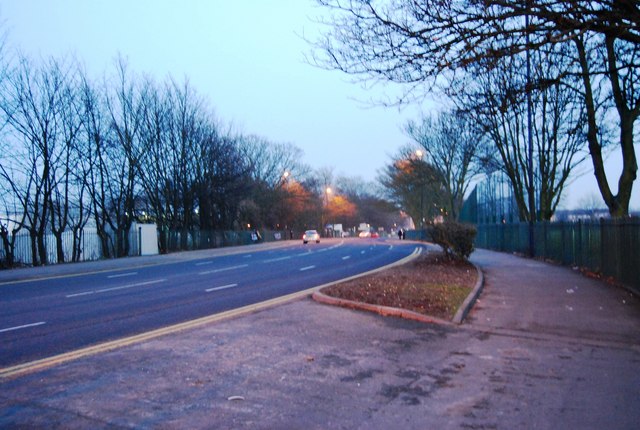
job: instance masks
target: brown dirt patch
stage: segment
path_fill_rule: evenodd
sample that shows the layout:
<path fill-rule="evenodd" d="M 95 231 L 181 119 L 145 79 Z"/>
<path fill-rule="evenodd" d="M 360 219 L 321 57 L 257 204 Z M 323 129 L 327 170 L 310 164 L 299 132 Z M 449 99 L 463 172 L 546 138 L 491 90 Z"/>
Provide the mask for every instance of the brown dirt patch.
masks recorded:
<path fill-rule="evenodd" d="M 372 304 L 405 309 L 426 315 L 451 320 L 459 307 L 474 287 L 477 279 L 477 273 L 475 267 L 468 262 L 453 261 L 446 259 L 442 253 L 436 252 L 427 252 L 411 262 L 360 278 L 325 288 L 321 292 L 333 297 Z"/>

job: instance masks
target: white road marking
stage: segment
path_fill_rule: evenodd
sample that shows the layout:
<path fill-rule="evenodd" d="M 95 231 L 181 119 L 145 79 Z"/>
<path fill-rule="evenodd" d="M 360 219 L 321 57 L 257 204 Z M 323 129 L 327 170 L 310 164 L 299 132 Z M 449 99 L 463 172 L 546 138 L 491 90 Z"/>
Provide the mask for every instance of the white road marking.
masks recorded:
<path fill-rule="evenodd" d="M 107 278 L 111 279 L 116 278 L 131 276 L 135 275 L 138 273 L 136 272 L 130 272 L 126 273 L 107 276 Z"/>
<path fill-rule="evenodd" d="M 249 254 L 250 255 L 246 255 L 242 258 L 252 258 L 253 255 Z"/>
<path fill-rule="evenodd" d="M 239 284 L 230 284 L 221 286 L 217 287 L 211 288 L 204 290 L 207 292 L 211 292 L 226 289 L 235 287 Z"/>
<path fill-rule="evenodd" d="M 141 286 L 145 286 L 163 282 L 167 279 L 159 279 L 155 280 L 126 285 L 96 290 L 91 290 L 83 292 L 72 294 L 67 295 L 66 298 L 70 298 L 82 296 L 102 293 L 119 290 L 127 289 L 136 287 Z"/>
<path fill-rule="evenodd" d="M 342 260 L 346 260 L 351 258 L 351 256 L 346 256 L 342 257 Z"/>
<path fill-rule="evenodd" d="M 194 264 L 197 266 L 199 266 L 208 265 L 213 263 L 213 261 L 203 261 L 205 262 L 201 262 Z"/>
<path fill-rule="evenodd" d="M 284 257 L 277 258 L 265 260 L 264 259 L 263 263 L 269 263 L 273 262 L 282 261 L 286 260 L 291 259 L 291 256 L 286 256 Z"/>
<path fill-rule="evenodd" d="M 42 325 L 47 323 L 45 322 L 38 322 L 36 323 L 29 324 L 1 329 L 0 328 L 0 333 L 23 329 Z"/>
<path fill-rule="evenodd" d="M 307 266 L 299 269 L 299 271 L 305 271 L 313 269 L 317 266 L 314 265 L 310 265 L 312 266 Z"/>
<path fill-rule="evenodd" d="M 248 267 L 248 264 L 243 264 L 241 265 L 231 266 L 229 267 L 211 270 L 209 271 L 200 272 L 199 275 L 205 275 L 226 271 L 234 270 L 242 268 Z"/>
<path fill-rule="evenodd" d="M 128 337 L 91 346 L 50 357 L 5 368 L 0 369 L 0 380 L 10 377 L 14 377 L 41 370 L 82 358 L 130 345 L 134 345 L 184 330 L 194 328 L 246 314 L 305 297 L 313 292 L 337 283 L 354 279 L 384 270 L 408 262 L 415 258 L 415 253 L 390 264 L 362 273 L 280 297 L 258 303 L 192 320 Z"/>
<path fill-rule="evenodd" d="M 363 250 L 359 253 L 364 254 L 365 254 L 365 252 L 367 251 Z"/>

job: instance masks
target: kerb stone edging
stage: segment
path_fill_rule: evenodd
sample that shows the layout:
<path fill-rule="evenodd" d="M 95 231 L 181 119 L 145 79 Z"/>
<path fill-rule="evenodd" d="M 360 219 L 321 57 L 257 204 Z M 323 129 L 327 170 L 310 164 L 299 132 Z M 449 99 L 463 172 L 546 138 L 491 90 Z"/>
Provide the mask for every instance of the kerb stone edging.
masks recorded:
<path fill-rule="evenodd" d="M 473 306 L 473 305 L 479 296 L 483 288 L 484 284 L 484 278 L 482 270 L 476 265 L 472 263 L 476 269 L 478 277 L 475 285 L 471 293 L 467 297 L 458 310 L 455 315 L 452 321 L 456 324 L 461 324 L 464 319 L 467 315 Z"/>

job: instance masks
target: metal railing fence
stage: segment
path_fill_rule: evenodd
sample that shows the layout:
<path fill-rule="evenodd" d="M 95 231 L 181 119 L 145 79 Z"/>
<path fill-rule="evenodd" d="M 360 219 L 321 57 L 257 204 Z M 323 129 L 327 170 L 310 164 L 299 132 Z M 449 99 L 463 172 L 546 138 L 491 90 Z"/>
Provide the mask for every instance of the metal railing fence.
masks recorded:
<path fill-rule="evenodd" d="M 165 230 L 158 233 L 160 249 L 161 253 L 213 248 L 231 246 L 248 245 L 259 242 L 268 242 L 293 239 L 300 238 L 292 232 L 283 231 L 263 230 L 259 231 L 260 237 L 256 238 L 253 231 L 205 230 Z"/>
<path fill-rule="evenodd" d="M 226 246 L 247 245 L 261 241 L 267 242 L 280 240 L 299 239 L 298 235 L 292 231 L 282 231 L 260 230 L 260 239 L 256 240 L 253 231 L 207 231 L 195 230 L 183 231 L 166 230 L 158 232 L 158 242 L 161 253 L 222 247 Z M 80 234 L 80 250 L 77 261 L 91 261 L 105 258 L 102 247 L 100 238 L 95 228 L 84 228 Z M 29 234 L 25 229 L 16 234 L 13 252 L 13 266 L 29 266 L 33 264 L 32 257 L 32 242 Z M 129 256 L 139 255 L 141 245 L 137 226 L 134 224 L 129 233 Z M 56 242 L 53 234 L 46 234 L 45 239 L 45 245 L 47 252 L 47 264 L 57 264 Z M 65 231 L 62 235 L 63 247 L 65 262 L 71 262 L 73 253 L 73 231 Z M 8 268 L 7 261 L 7 253 L 1 240 L 0 242 L 0 268 Z"/>
<path fill-rule="evenodd" d="M 534 243 L 535 257 L 542 257 L 569 266 L 577 266 L 607 277 L 612 277 L 633 289 L 636 293 L 640 294 L 640 218 L 629 219 L 601 219 L 597 221 L 557 222 L 534 223 Z M 478 231 L 475 246 L 504 252 L 529 253 L 529 223 L 516 223 L 514 224 L 481 224 L 477 226 Z"/>

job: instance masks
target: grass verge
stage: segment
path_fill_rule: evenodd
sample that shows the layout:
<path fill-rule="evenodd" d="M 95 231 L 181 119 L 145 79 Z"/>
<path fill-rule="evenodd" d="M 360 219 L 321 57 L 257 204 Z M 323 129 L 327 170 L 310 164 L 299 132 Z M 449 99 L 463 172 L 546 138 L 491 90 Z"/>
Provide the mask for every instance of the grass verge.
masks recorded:
<path fill-rule="evenodd" d="M 477 279 L 477 273 L 475 267 L 468 262 L 455 261 L 447 260 L 441 252 L 429 252 L 406 264 L 395 267 L 360 278 L 331 286 L 320 290 L 325 294 L 332 297 L 377 305 L 386 306 L 409 310 L 422 314 L 442 319 L 451 320 L 460 306 L 473 288 Z"/>

